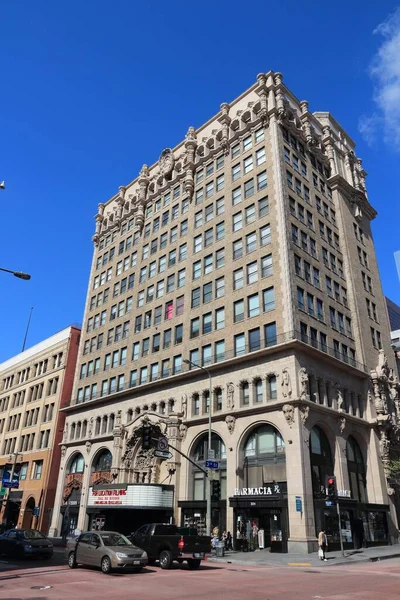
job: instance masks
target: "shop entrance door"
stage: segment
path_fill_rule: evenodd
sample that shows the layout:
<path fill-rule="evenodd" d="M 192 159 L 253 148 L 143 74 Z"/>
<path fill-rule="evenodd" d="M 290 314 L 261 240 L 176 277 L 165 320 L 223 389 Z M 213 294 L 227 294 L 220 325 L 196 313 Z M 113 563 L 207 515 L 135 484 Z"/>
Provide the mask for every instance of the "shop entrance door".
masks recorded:
<path fill-rule="evenodd" d="M 287 552 L 287 537 L 285 509 L 277 508 L 274 509 L 261 507 L 253 509 L 242 510 L 237 515 L 236 549 L 244 551 L 249 550 L 264 549 L 278 553 Z"/>

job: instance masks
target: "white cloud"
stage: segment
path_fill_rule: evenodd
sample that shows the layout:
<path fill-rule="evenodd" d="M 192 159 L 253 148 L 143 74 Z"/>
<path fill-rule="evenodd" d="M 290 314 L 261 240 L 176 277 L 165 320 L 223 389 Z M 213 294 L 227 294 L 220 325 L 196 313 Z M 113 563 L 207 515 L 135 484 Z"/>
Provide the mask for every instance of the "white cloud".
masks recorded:
<path fill-rule="evenodd" d="M 381 44 L 371 63 L 369 70 L 370 75 L 374 82 L 374 99 L 377 109 L 372 116 L 362 116 L 359 123 L 359 131 L 370 145 L 375 140 L 380 129 L 382 129 L 385 142 L 392 146 L 400 152 L 400 7 L 382 23 L 377 26 L 373 33 L 383 37 Z"/>

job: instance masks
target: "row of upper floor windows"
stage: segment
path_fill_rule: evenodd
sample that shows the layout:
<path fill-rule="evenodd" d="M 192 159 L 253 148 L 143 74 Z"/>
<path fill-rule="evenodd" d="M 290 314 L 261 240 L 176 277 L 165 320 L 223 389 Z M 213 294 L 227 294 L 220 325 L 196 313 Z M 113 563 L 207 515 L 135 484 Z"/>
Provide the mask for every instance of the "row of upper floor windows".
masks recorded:
<path fill-rule="evenodd" d="M 1 391 L 9 389 L 15 385 L 21 385 L 31 378 L 35 378 L 45 374 L 49 369 L 53 370 L 61 366 L 63 357 L 63 352 L 56 353 L 50 358 L 44 359 L 35 363 L 32 367 L 28 367 L 9 376 L 3 378 Z"/>

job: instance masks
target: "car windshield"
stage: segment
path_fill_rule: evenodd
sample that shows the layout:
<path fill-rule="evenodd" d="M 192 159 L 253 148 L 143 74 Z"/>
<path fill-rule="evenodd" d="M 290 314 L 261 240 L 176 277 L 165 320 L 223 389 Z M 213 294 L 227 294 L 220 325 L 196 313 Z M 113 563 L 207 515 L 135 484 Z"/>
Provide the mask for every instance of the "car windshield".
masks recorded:
<path fill-rule="evenodd" d="M 101 536 L 103 542 L 105 546 L 132 546 L 131 542 L 123 535 L 118 533 L 102 533 Z"/>
<path fill-rule="evenodd" d="M 24 532 L 24 538 L 33 540 L 36 539 L 46 539 L 44 535 L 40 532 L 35 530 L 27 530 L 25 531 Z"/>

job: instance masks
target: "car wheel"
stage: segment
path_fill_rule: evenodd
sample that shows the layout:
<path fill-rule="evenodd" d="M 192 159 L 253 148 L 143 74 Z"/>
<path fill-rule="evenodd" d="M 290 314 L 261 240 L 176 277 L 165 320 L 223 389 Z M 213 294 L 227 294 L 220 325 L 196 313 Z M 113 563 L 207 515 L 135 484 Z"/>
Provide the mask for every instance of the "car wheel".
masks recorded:
<path fill-rule="evenodd" d="M 77 567 L 76 559 L 75 557 L 75 553 L 71 551 L 68 557 L 68 564 L 69 568 L 73 569 Z"/>
<path fill-rule="evenodd" d="M 104 574 L 109 574 L 111 571 L 112 570 L 110 558 L 108 556 L 104 556 L 101 561 L 101 569 Z"/>
<path fill-rule="evenodd" d="M 160 567 L 163 569 L 170 569 L 173 561 L 171 552 L 167 550 L 165 550 L 160 553 L 159 559 Z"/>
<path fill-rule="evenodd" d="M 190 570 L 194 570 L 199 568 L 201 563 L 201 560 L 195 559 L 190 559 L 186 562 L 188 563 L 188 567 Z"/>

